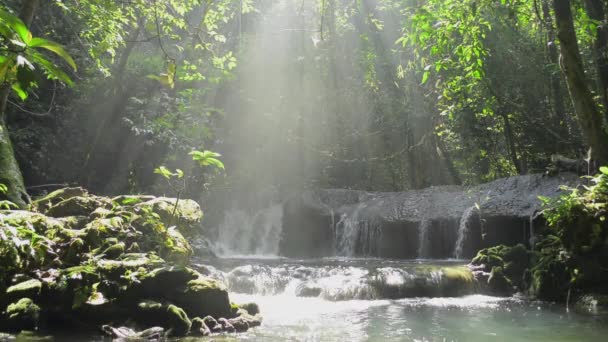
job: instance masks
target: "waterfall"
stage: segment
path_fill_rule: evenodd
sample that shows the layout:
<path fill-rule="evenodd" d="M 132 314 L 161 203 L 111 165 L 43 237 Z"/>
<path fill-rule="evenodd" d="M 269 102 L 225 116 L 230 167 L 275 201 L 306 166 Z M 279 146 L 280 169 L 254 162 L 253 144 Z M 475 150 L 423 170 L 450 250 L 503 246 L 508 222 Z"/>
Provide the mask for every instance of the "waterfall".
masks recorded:
<path fill-rule="evenodd" d="M 281 204 L 275 204 L 252 213 L 245 210 L 233 208 L 225 212 L 223 221 L 219 226 L 219 236 L 215 246 L 215 253 L 221 256 L 252 255 L 261 255 L 274 256 L 278 255 L 279 249 L 279 242 L 282 229 L 282 225 L 283 209 Z"/>
<path fill-rule="evenodd" d="M 336 255 L 352 257 L 358 255 L 373 255 L 378 252 L 376 247 L 380 239 L 381 228 L 372 218 L 360 217 L 360 211 L 365 208 L 364 204 L 358 206 L 350 213 L 344 213 L 340 216 L 340 220 L 334 225 L 334 236 L 335 246 L 334 248 Z"/>
<path fill-rule="evenodd" d="M 423 219 L 418 226 L 418 231 L 419 241 L 417 255 L 418 258 L 428 258 L 429 256 L 430 245 L 429 236 L 429 230 L 431 226 L 431 220 Z"/>
<path fill-rule="evenodd" d="M 474 219 L 477 213 L 477 218 L 481 223 L 481 216 L 478 211 L 479 211 L 478 207 L 475 205 L 466 209 L 460 219 L 456 242 L 453 254 L 453 258 L 460 259 L 464 258 L 463 251 L 464 253 L 464 245 L 469 235 L 470 230 Z"/>

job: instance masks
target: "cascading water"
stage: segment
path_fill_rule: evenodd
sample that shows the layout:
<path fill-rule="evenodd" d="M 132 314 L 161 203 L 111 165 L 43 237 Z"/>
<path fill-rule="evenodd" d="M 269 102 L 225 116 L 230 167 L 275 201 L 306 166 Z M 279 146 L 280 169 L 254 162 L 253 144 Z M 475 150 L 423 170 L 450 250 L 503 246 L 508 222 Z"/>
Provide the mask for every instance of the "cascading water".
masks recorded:
<path fill-rule="evenodd" d="M 417 255 L 418 258 L 428 258 L 430 250 L 429 230 L 431 225 L 431 220 L 423 219 L 418 226 L 418 233 L 419 241 Z"/>
<path fill-rule="evenodd" d="M 335 246 L 334 250 L 336 255 L 350 257 L 358 255 L 373 255 L 376 251 L 376 246 L 380 238 L 380 226 L 371 218 L 364 217 L 360 214 L 361 210 L 365 209 L 365 205 L 359 205 L 353 212 L 342 214 L 339 221 L 333 226 Z"/>
<path fill-rule="evenodd" d="M 223 221 L 219 226 L 219 235 L 215 245 L 215 253 L 221 256 L 254 255 L 277 256 L 279 251 L 279 240 L 281 235 L 282 225 L 283 209 L 281 204 L 275 204 L 252 213 L 241 209 L 231 209 L 225 212 Z"/>
<path fill-rule="evenodd" d="M 454 249 L 453 257 L 457 259 L 464 259 L 464 246 L 469 236 L 470 230 L 476 218 L 480 224 L 481 222 L 481 215 L 478 206 L 475 205 L 468 208 L 464 211 L 459 223 L 458 233 L 457 238 Z"/>

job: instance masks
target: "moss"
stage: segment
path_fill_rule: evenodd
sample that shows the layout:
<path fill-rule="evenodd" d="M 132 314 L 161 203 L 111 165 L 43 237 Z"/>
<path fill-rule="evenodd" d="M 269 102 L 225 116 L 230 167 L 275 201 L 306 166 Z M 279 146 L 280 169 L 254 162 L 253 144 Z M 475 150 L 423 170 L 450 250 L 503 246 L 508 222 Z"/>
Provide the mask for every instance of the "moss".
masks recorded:
<path fill-rule="evenodd" d="M 32 202 L 32 207 L 41 211 L 44 211 L 54 205 L 60 202 L 76 196 L 87 196 L 88 194 L 86 190 L 80 187 L 76 187 L 72 188 L 65 188 L 56 190 L 41 198 L 37 199 Z"/>
<path fill-rule="evenodd" d="M 180 199 L 176 209 L 175 204 L 176 199 L 161 197 L 138 204 L 135 208 L 143 209 L 147 209 L 159 215 L 161 221 L 167 226 L 171 226 L 176 225 L 181 233 L 187 235 L 192 233 L 198 229 L 203 215 L 199 205 L 194 201 L 186 199 Z M 173 214 L 175 210 L 175 218 Z"/>
<path fill-rule="evenodd" d="M 10 287 L 6 291 L 6 299 L 4 300 L 12 301 L 16 299 L 25 297 L 34 299 L 38 298 L 41 292 L 42 284 L 39 280 L 31 279 L 26 281 L 19 283 Z"/>
<path fill-rule="evenodd" d="M 175 263 L 179 265 L 184 265 L 188 264 L 193 251 L 189 243 L 176 228 L 170 227 L 167 231 L 164 244 L 161 255 L 167 260 Z"/>
<path fill-rule="evenodd" d="M 119 242 L 108 247 L 102 252 L 105 256 L 107 258 L 111 259 L 115 259 L 117 258 L 125 252 L 125 246 L 124 242 Z"/>
<path fill-rule="evenodd" d="M 98 208 L 111 208 L 111 204 L 107 198 L 88 196 L 87 197 L 77 196 L 75 197 L 71 197 L 60 202 L 50 207 L 45 213 L 47 216 L 61 218 L 59 217 L 78 216 L 88 216 Z"/>
<path fill-rule="evenodd" d="M 168 305 L 167 310 L 169 327 L 173 330 L 173 334 L 177 336 L 182 336 L 187 335 L 190 330 L 192 324 L 184 310 L 174 305 Z"/>
<path fill-rule="evenodd" d="M 441 284 L 442 294 L 446 296 L 459 296 L 471 293 L 474 287 L 474 277 L 470 269 L 464 265 L 459 267 L 445 267 L 441 269 L 442 275 L 443 275 Z"/>
<path fill-rule="evenodd" d="M 162 303 L 150 300 L 144 300 L 137 305 L 137 316 L 135 317 L 137 321 L 143 324 L 151 326 L 161 326 L 167 329 L 172 329 L 173 334 L 177 336 L 182 336 L 187 335 L 190 330 L 192 323 L 184 310 L 172 304 L 164 305 Z"/>
<path fill-rule="evenodd" d="M 510 280 L 505 276 L 502 267 L 494 266 L 492 270 L 488 279 L 488 286 L 491 292 L 498 295 L 503 295 L 507 296 L 513 294 L 513 287 Z"/>
<path fill-rule="evenodd" d="M 40 316 L 40 307 L 33 302 L 30 298 L 23 298 L 18 301 L 9 305 L 6 310 L 7 320 L 7 324 L 6 328 L 11 331 L 34 330 L 37 328 Z"/>
<path fill-rule="evenodd" d="M 225 285 L 214 279 L 201 277 L 187 283 L 186 287 L 170 295 L 172 300 L 178 305 L 182 307 L 189 313 L 194 316 L 203 317 L 209 315 L 216 317 L 229 317 L 231 313 L 231 308 L 227 290 Z"/>

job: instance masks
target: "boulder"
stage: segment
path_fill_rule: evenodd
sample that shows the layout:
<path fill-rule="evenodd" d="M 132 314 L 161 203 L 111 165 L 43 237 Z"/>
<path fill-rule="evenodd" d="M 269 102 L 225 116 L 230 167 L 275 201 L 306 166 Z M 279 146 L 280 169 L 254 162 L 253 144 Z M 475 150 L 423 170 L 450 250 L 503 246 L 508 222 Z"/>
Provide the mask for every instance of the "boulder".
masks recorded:
<path fill-rule="evenodd" d="M 194 201 L 186 199 L 180 199 L 178 202 L 176 208 L 176 199 L 172 198 L 160 197 L 136 205 L 135 208 L 142 210 L 150 210 L 159 215 L 161 221 L 167 226 L 177 226 L 179 231 L 185 235 L 191 234 L 199 229 L 199 225 L 203 215 L 199 205 Z"/>
<path fill-rule="evenodd" d="M 34 330 L 37 328 L 40 317 L 40 307 L 33 302 L 30 298 L 23 298 L 9 305 L 6 309 L 6 329 L 17 332 L 23 330 Z"/>
<path fill-rule="evenodd" d="M 44 212 L 51 207 L 65 200 L 67 200 L 73 197 L 77 197 L 87 196 L 88 192 L 84 189 L 80 187 L 75 187 L 73 188 L 65 188 L 54 191 L 43 197 L 32 202 L 32 207 L 40 211 Z"/>
<path fill-rule="evenodd" d="M 88 216 L 96 210 L 100 208 L 110 209 L 112 206 L 111 202 L 106 198 L 94 196 L 74 196 L 76 197 L 71 197 L 53 205 L 44 212 L 48 216 L 57 218 L 73 216 Z"/>
<path fill-rule="evenodd" d="M 217 333 L 222 331 L 222 326 L 216 319 L 211 316 L 207 316 L 202 319 L 203 323 L 207 326 L 212 333 Z"/>
<path fill-rule="evenodd" d="M 207 326 L 202 318 L 198 317 L 197 317 L 193 319 L 192 318 L 191 333 L 192 335 L 197 336 L 207 336 L 211 334 L 211 330 Z"/>
<path fill-rule="evenodd" d="M 499 295 L 508 296 L 514 293 L 513 287 L 509 279 L 504 275 L 502 267 L 497 266 L 492 268 L 492 270 L 488 279 L 488 286 L 490 291 L 495 294 Z"/>
<path fill-rule="evenodd" d="M 175 227 L 170 227 L 166 233 L 165 239 L 165 243 L 161 253 L 161 256 L 168 261 L 175 263 L 179 265 L 185 265 L 189 263 L 191 256 L 193 252 L 191 247 L 187 240 L 183 236 Z"/>
<path fill-rule="evenodd" d="M 204 317 L 209 315 L 215 317 L 229 317 L 231 314 L 231 307 L 227 290 L 224 284 L 217 280 L 201 276 L 197 279 L 191 280 L 187 282 L 186 286 L 169 294 L 173 302 L 183 308 L 189 313 L 194 316 Z"/>
<path fill-rule="evenodd" d="M 42 287 L 42 282 L 36 279 L 29 279 L 31 280 L 24 281 L 9 287 L 6 291 L 5 297 L 3 298 L 3 302 L 5 301 L 10 303 L 17 299 L 22 298 L 30 298 L 37 299 L 40 295 Z"/>

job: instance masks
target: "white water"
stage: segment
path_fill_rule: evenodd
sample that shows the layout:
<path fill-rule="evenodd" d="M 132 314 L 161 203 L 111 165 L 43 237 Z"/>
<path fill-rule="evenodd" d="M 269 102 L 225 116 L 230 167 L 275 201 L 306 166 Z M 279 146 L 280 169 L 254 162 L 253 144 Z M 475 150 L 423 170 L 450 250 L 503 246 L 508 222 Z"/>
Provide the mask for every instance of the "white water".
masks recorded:
<path fill-rule="evenodd" d="M 358 255 L 373 255 L 376 250 L 377 243 L 379 242 L 381 233 L 380 226 L 370 219 L 360 217 L 360 211 L 365 208 L 365 204 L 360 204 L 353 212 L 342 214 L 339 221 L 333 226 L 335 246 L 335 255 L 340 256 L 352 257 Z"/>
<path fill-rule="evenodd" d="M 460 220 L 457 238 L 453 254 L 453 257 L 457 259 L 463 259 L 464 245 L 468 238 L 469 238 L 471 226 L 475 223 L 473 219 L 477 219 L 480 224 L 481 222 L 481 215 L 477 206 L 471 206 L 465 210 Z"/>
<path fill-rule="evenodd" d="M 282 230 L 283 209 L 281 204 L 275 204 L 255 212 L 250 212 L 240 209 L 231 209 L 225 212 L 223 221 L 219 226 L 219 237 L 215 244 L 215 251 L 217 255 L 225 257 L 232 256 L 254 255 L 261 256 L 277 256 L 279 252 L 279 242 Z"/>
<path fill-rule="evenodd" d="M 428 233 L 431 226 L 431 220 L 423 219 L 418 226 L 418 231 L 419 241 L 417 254 L 418 258 L 424 259 L 429 257 L 430 247 L 430 243 Z"/>
<path fill-rule="evenodd" d="M 604 316 L 591 317 L 566 311 L 564 307 L 509 297 L 494 297 L 466 292 L 459 296 L 446 296 L 441 291 L 431 292 L 427 295 L 410 297 L 415 293 L 406 291 L 394 292 L 398 289 L 406 290 L 421 284 L 426 288 L 441 288 L 443 276 L 439 268 L 459 266 L 458 262 L 434 261 L 407 261 L 339 258 L 335 259 L 299 260 L 218 260 L 212 275 L 225 280 L 229 288 L 231 301 L 238 303 L 256 302 L 263 315 L 263 325 L 238 335 L 218 336 L 216 340 L 280 341 L 513 341 L 604 341 L 608 333 L 608 324 Z"/>

